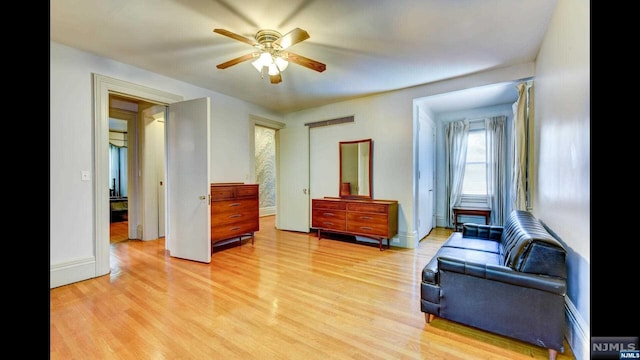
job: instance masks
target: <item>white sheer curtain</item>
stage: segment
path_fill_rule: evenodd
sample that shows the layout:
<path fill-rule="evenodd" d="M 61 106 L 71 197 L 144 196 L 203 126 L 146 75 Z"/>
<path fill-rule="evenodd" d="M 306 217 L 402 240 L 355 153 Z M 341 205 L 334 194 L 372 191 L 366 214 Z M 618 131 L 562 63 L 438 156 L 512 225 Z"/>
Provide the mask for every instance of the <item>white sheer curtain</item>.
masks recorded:
<path fill-rule="evenodd" d="M 518 93 L 518 98 L 517 102 L 513 104 L 514 119 L 512 125 L 513 143 L 513 162 L 511 168 L 511 185 L 510 194 L 511 204 L 510 208 L 513 210 L 527 210 L 526 186 L 527 168 L 527 146 L 528 142 L 527 137 L 528 119 L 527 121 L 528 97 L 528 89 L 530 83 L 521 82 L 516 86 Z"/>
<path fill-rule="evenodd" d="M 507 187 L 506 180 L 506 116 L 502 115 L 489 118 L 485 120 L 487 152 L 487 187 L 488 203 L 491 210 L 491 223 L 501 225 L 504 223 L 507 203 L 506 196 Z"/>
<path fill-rule="evenodd" d="M 452 208 L 457 205 L 460 201 L 466 162 L 467 143 L 469 128 L 469 120 L 455 121 L 448 124 L 445 128 L 445 142 L 446 152 L 445 159 L 447 172 L 445 182 L 445 186 L 449 201 L 446 212 L 448 227 L 453 227 L 453 212 Z"/>

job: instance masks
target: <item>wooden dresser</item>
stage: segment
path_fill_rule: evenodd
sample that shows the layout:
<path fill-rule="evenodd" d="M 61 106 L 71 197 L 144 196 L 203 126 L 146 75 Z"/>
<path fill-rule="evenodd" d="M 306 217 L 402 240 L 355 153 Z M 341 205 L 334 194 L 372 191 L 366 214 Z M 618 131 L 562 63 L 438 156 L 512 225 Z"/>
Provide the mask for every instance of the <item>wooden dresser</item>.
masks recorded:
<path fill-rule="evenodd" d="M 251 236 L 252 244 L 254 243 L 254 232 L 259 231 L 259 211 L 258 184 L 226 183 L 212 183 L 210 188 L 211 210 L 211 236 L 212 248 L 215 243 L 237 237 L 240 243 L 242 242 L 242 236 Z"/>
<path fill-rule="evenodd" d="M 326 197 L 322 199 L 312 199 L 312 228 L 317 229 L 320 240 L 322 231 L 361 236 L 378 240 L 380 250 L 382 250 L 382 240 L 387 238 L 387 248 L 390 248 L 390 239 L 396 235 L 398 230 L 398 203 L 394 200 L 358 200 Z"/>

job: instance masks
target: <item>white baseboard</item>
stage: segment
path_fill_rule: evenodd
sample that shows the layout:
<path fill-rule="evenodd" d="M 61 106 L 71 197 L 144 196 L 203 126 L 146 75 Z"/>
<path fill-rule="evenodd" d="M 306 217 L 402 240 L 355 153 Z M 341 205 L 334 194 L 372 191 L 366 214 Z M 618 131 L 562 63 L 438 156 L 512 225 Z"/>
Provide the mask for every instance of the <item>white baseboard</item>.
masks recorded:
<path fill-rule="evenodd" d="M 91 258 L 80 259 L 50 266 L 50 288 L 53 288 L 81 281 L 93 278 L 95 277 L 96 264 L 95 257 L 89 257 Z"/>
<path fill-rule="evenodd" d="M 261 207 L 259 210 L 259 216 L 261 217 L 265 216 L 274 215 L 276 214 L 276 207 L 274 206 L 272 207 Z"/>
<path fill-rule="evenodd" d="M 566 296 L 565 305 L 565 315 L 567 323 L 567 332 L 565 336 L 573 354 L 577 360 L 586 360 L 590 359 L 590 332 L 589 327 L 579 313 L 577 309 L 570 300 Z"/>

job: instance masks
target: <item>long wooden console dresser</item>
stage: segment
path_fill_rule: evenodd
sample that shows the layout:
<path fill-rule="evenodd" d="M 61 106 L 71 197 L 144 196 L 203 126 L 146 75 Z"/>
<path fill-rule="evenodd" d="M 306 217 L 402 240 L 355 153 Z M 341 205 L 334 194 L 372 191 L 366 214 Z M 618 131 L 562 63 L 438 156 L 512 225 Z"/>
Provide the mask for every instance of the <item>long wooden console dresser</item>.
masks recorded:
<path fill-rule="evenodd" d="M 237 237 L 241 245 L 243 236 L 251 236 L 252 245 L 254 242 L 254 232 L 259 231 L 259 199 L 258 184 L 228 183 L 212 183 L 210 187 L 211 210 L 211 240 L 212 244 Z"/>
<path fill-rule="evenodd" d="M 382 243 L 383 239 L 387 239 L 387 248 L 390 248 L 390 240 L 398 233 L 398 202 L 394 200 L 365 200 L 326 197 L 321 199 L 312 199 L 312 228 L 317 230 L 319 240 L 322 232 L 328 232 L 360 236 L 378 240 L 380 250 L 383 250 Z"/>

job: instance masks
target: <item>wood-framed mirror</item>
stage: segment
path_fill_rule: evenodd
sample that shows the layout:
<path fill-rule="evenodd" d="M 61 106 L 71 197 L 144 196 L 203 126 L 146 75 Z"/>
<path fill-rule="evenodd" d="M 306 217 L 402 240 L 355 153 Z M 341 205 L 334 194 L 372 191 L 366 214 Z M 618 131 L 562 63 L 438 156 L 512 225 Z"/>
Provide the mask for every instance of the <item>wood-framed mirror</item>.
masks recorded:
<path fill-rule="evenodd" d="M 340 165 L 339 194 L 340 198 L 363 199 L 372 199 L 372 166 L 373 146 L 372 139 L 362 139 L 364 140 L 344 141 L 339 142 Z"/>

